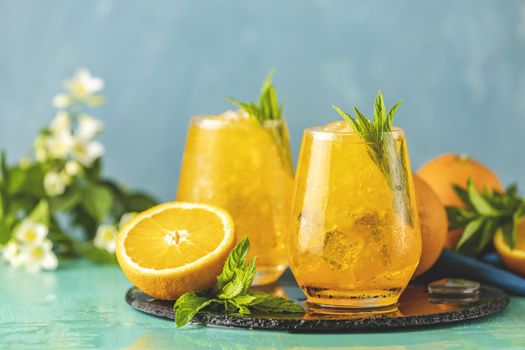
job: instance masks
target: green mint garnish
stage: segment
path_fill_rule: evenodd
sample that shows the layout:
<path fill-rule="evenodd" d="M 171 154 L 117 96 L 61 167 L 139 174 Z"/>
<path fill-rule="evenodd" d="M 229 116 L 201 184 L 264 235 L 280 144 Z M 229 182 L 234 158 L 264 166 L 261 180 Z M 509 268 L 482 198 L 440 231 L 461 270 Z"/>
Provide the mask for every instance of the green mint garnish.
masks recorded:
<path fill-rule="evenodd" d="M 186 293 L 179 298 L 174 305 L 175 318 L 177 329 L 187 324 L 200 312 L 248 315 L 253 311 L 261 313 L 275 313 L 304 314 L 304 308 L 293 301 L 261 292 L 249 290 L 255 276 L 255 257 L 246 265 L 246 261 L 249 248 L 249 238 L 244 238 L 231 251 L 213 289 L 207 291 Z"/>
<path fill-rule="evenodd" d="M 264 81 L 261 91 L 258 103 L 250 102 L 240 102 L 233 98 L 227 98 L 227 100 L 235 105 L 239 108 L 247 113 L 249 117 L 267 130 L 278 148 L 283 162 L 288 170 L 293 173 L 291 153 L 285 129 L 283 113 L 283 107 L 279 104 L 276 92 L 272 82 L 274 72 L 273 68 Z M 265 124 L 269 121 L 283 121 L 283 122 L 274 126 Z"/>
<path fill-rule="evenodd" d="M 374 116 L 373 121 L 365 116 L 354 106 L 355 118 L 350 115 L 333 104 L 333 107 L 340 115 L 352 128 L 368 145 L 368 152 L 371 158 L 377 165 L 383 174 L 394 196 L 394 206 L 408 224 L 412 225 L 412 214 L 410 198 L 411 198 L 408 183 L 408 171 L 405 164 L 405 144 L 401 143 L 399 153 L 396 144 L 396 140 L 392 134 L 393 118 L 398 108 L 403 101 L 401 100 L 394 105 L 387 114 L 382 93 L 379 91 L 374 104 Z"/>
<path fill-rule="evenodd" d="M 525 203 L 523 198 L 519 196 L 516 185 L 512 185 L 507 188 L 505 193 L 483 191 L 479 194 L 473 182 L 470 178 L 465 189 L 457 185 L 453 185 L 453 189 L 466 207 L 456 207 L 450 206 L 446 208 L 449 221 L 449 230 L 453 230 L 463 228 L 464 230 L 454 249 L 460 253 L 469 254 L 477 254 L 481 252 L 492 242 L 492 238 L 499 229 L 503 230 L 505 241 L 510 248 L 514 248 L 517 240 L 516 225 L 519 218 L 522 217 L 525 211 Z"/>

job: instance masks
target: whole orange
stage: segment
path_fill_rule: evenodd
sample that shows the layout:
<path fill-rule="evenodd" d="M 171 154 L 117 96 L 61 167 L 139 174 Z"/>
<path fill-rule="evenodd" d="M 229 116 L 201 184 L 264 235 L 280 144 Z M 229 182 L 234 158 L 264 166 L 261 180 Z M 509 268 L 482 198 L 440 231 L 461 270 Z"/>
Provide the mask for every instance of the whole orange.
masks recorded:
<path fill-rule="evenodd" d="M 468 179 L 471 178 L 478 191 L 482 192 L 485 188 L 491 191 L 496 190 L 502 192 L 504 191 L 502 184 L 494 172 L 485 165 L 465 155 L 459 155 L 449 153 L 438 156 L 421 167 L 417 173 L 435 192 L 444 206 L 451 206 L 464 207 L 463 203 L 453 190 L 452 185 L 455 184 L 466 187 Z M 461 235 L 462 230 L 455 230 L 448 233 L 446 247 L 452 249 Z"/>
<path fill-rule="evenodd" d="M 417 207 L 420 221 L 422 240 L 422 255 L 418 266 L 413 277 L 419 276 L 432 267 L 439 257 L 446 243 L 448 223 L 446 212 L 444 207 L 437 195 L 428 184 L 417 175 L 413 175 Z"/>

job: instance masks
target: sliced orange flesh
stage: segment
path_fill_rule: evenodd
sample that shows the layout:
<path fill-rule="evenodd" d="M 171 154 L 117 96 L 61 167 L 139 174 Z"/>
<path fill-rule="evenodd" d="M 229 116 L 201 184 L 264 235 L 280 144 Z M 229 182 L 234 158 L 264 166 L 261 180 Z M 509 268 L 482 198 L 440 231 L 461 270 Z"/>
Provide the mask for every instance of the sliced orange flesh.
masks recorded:
<path fill-rule="evenodd" d="M 135 263 L 144 268 L 159 270 L 179 267 L 193 262 L 207 255 L 217 248 L 223 239 L 223 235 L 214 234 L 214 232 L 223 232 L 223 226 L 222 219 L 212 212 L 201 210 L 191 210 L 191 215 L 188 210 L 168 209 L 143 220 L 137 223 L 129 232 L 124 244 L 127 254 Z"/>

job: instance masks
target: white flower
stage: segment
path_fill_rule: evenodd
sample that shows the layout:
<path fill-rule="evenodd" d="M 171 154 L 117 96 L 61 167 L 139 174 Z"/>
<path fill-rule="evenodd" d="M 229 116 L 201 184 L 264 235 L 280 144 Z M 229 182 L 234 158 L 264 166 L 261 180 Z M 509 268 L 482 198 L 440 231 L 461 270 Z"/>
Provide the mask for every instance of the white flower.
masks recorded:
<path fill-rule="evenodd" d="M 72 94 L 75 97 L 82 100 L 87 98 L 91 95 L 96 93 L 103 89 L 104 85 L 104 81 L 102 79 L 92 76 L 89 70 L 82 68 L 76 71 L 72 79 L 65 82 L 65 86 Z"/>
<path fill-rule="evenodd" d="M 41 162 L 45 162 L 47 159 L 47 152 L 45 150 L 41 149 L 36 149 L 35 154 L 35 158 L 36 156 L 37 161 Z"/>
<path fill-rule="evenodd" d="M 70 160 L 66 162 L 64 169 L 66 174 L 71 177 L 75 177 L 77 175 L 82 171 L 82 167 L 81 166 L 78 162 L 73 160 Z"/>
<path fill-rule="evenodd" d="M 52 197 L 60 195 L 64 193 L 67 185 L 70 179 L 64 174 L 58 173 L 54 171 L 49 171 L 44 177 L 44 188 L 47 194 Z"/>
<path fill-rule="evenodd" d="M 135 212 L 127 212 L 129 213 L 124 213 L 120 219 L 118 227 L 121 229 L 132 219 L 138 214 Z"/>
<path fill-rule="evenodd" d="M 93 164 L 94 161 L 103 155 L 105 150 L 103 145 L 97 141 L 88 141 L 80 138 L 76 138 L 72 151 L 73 155 L 76 159 L 79 162 L 83 165 L 89 167 Z"/>
<path fill-rule="evenodd" d="M 73 145 L 73 139 L 72 135 L 68 132 L 65 132 L 51 136 L 46 139 L 46 146 L 48 153 L 52 158 L 57 159 L 65 159 L 70 152 Z"/>
<path fill-rule="evenodd" d="M 55 108 L 62 109 L 66 108 L 71 105 L 72 101 L 72 98 L 66 94 L 60 93 L 53 97 L 52 103 Z"/>
<path fill-rule="evenodd" d="M 94 241 L 94 245 L 98 248 L 103 249 L 111 253 L 115 252 L 116 243 L 116 239 L 118 232 L 114 225 L 102 225 L 98 227 Z"/>
<path fill-rule="evenodd" d="M 20 255 L 21 263 L 28 271 L 33 272 L 37 272 L 43 269 L 50 270 L 56 269 L 58 265 L 58 261 L 56 256 L 52 250 L 52 242 L 47 239 L 41 243 L 37 245 L 26 245 L 21 247 Z"/>
<path fill-rule="evenodd" d="M 36 223 L 29 219 L 26 219 L 21 222 L 15 233 L 15 238 L 21 243 L 29 245 L 38 245 L 44 242 L 48 234 L 48 228 L 44 225 L 40 223 Z"/>
<path fill-rule="evenodd" d="M 70 114 L 64 111 L 58 111 L 55 117 L 51 123 L 50 122 L 49 128 L 53 133 L 57 135 L 60 134 L 69 134 L 71 129 L 71 119 Z"/>
<path fill-rule="evenodd" d="M 99 120 L 92 117 L 88 115 L 84 114 L 79 117 L 79 123 L 78 128 L 75 133 L 75 136 L 81 139 L 85 140 L 89 140 L 96 136 L 96 134 L 103 130 L 103 123 Z"/>
<path fill-rule="evenodd" d="M 17 267 L 21 265 L 22 261 L 20 253 L 20 246 L 16 241 L 12 240 L 7 243 L 7 244 L 3 249 L 2 255 L 4 260 L 11 264 L 13 267 Z"/>

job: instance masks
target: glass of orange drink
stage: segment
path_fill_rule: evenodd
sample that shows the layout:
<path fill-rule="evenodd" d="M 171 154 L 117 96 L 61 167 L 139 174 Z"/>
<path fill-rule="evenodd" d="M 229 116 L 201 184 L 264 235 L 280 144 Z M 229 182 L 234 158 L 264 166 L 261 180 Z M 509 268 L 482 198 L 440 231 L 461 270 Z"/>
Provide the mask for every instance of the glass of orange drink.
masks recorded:
<path fill-rule="evenodd" d="M 378 122 L 362 120 L 363 114 L 357 120 L 335 107 L 347 120 L 334 122 L 324 126 L 305 129 L 303 137 L 296 174 L 288 246 L 291 269 L 299 285 L 307 297 L 309 303 L 323 307 L 348 308 L 362 308 L 385 307 L 395 305 L 417 267 L 421 252 L 421 238 L 405 136 L 402 129 L 390 126 L 397 106 L 388 114 L 384 111 L 381 93 L 376 104 Z"/>
<path fill-rule="evenodd" d="M 248 235 L 251 245 L 250 256 L 257 256 L 257 269 L 254 285 L 270 284 L 279 278 L 287 266 L 285 243 L 293 186 L 293 172 L 287 125 L 282 115 L 282 110 L 277 101 L 270 76 L 263 87 L 259 106 L 251 103 L 250 108 L 242 109 L 249 104 L 233 102 L 242 108 L 238 111 L 230 111 L 214 116 L 199 116 L 191 118 L 182 164 L 177 195 L 177 200 L 210 204 L 222 207 L 230 213 L 234 220 L 237 241 Z"/>

